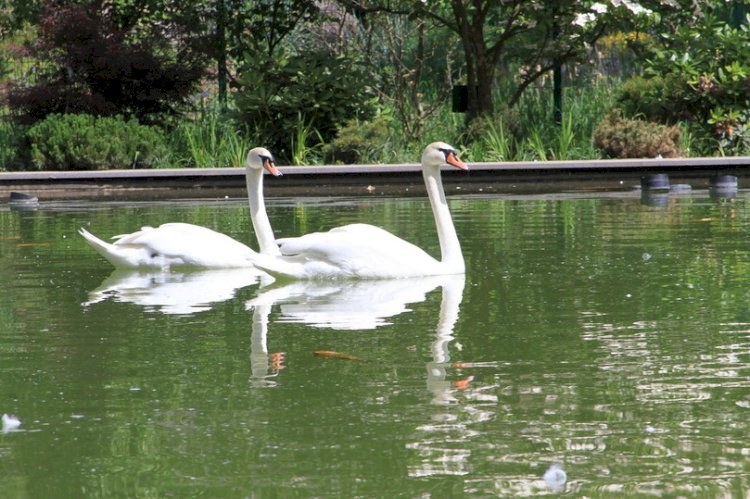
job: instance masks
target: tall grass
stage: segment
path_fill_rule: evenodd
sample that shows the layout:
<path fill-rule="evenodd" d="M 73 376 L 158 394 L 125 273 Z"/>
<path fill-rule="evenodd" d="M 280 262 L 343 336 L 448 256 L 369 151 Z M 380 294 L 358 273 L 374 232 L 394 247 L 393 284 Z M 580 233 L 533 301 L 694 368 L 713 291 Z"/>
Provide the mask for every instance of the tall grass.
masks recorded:
<path fill-rule="evenodd" d="M 498 112 L 495 116 L 485 119 L 467 136 L 465 126 L 465 115 L 451 112 L 449 104 L 427 122 L 424 138 L 419 144 L 409 143 L 400 140 L 397 125 L 392 128 L 394 135 L 393 143 L 405 150 L 393 154 L 398 157 L 409 157 L 408 161 L 414 161 L 415 151 L 425 144 L 441 139 L 463 149 L 463 153 L 468 161 L 508 161 L 597 159 L 602 155 L 594 146 L 592 140 L 594 130 L 601 119 L 614 106 L 617 81 L 597 80 L 590 84 L 563 87 L 563 120 L 558 126 L 553 119 L 552 89 L 548 87 L 529 88 L 513 109 Z M 498 108 L 509 100 L 510 90 L 500 87 L 493 98 Z"/>
<path fill-rule="evenodd" d="M 680 127 L 680 149 L 682 150 L 686 157 L 692 157 L 700 154 L 701 149 L 701 145 L 699 140 L 689 125 L 683 123 L 679 125 Z"/>
<path fill-rule="evenodd" d="M 582 134 L 578 130 L 574 125 L 575 116 L 570 113 L 563 116 L 562 122 L 558 125 L 554 124 L 542 124 L 531 128 L 526 139 L 522 142 L 517 160 L 565 160 L 588 159 L 599 155 L 590 144 L 591 136 Z"/>
<path fill-rule="evenodd" d="M 209 168 L 243 166 L 247 152 L 253 145 L 250 139 L 251 134 L 241 131 L 235 122 L 216 104 L 210 106 L 199 114 L 196 120 L 181 122 L 174 131 L 172 139 L 174 158 L 170 161 L 186 167 Z"/>
<path fill-rule="evenodd" d="M 295 131 L 291 138 L 291 160 L 293 165 L 300 165 L 313 164 L 320 161 L 320 151 L 322 147 L 323 140 L 320 134 L 311 124 L 306 123 L 300 113 Z"/>
<path fill-rule="evenodd" d="M 564 88 L 562 122 L 558 125 L 553 122 L 552 90 L 545 88 L 529 90 L 522 98 L 518 105 L 518 125 L 520 137 L 515 160 L 561 160 L 596 159 L 602 156 L 592 143 L 593 132 L 599 122 L 614 106 L 614 90 L 617 86 L 611 82 L 599 81 L 589 86 L 571 87 Z"/>
<path fill-rule="evenodd" d="M 562 120 L 558 127 L 558 129 L 556 149 L 552 151 L 552 155 L 553 159 L 562 160 L 575 159 L 574 143 L 578 138 L 573 127 L 573 117 L 571 113 L 568 113 Z"/>
<path fill-rule="evenodd" d="M 519 158 L 526 160 L 536 160 L 543 161 L 551 158 L 548 155 L 548 150 L 545 139 L 543 137 L 542 127 L 536 127 L 531 129 L 526 140 L 521 143 L 520 154 Z"/>
<path fill-rule="evenodd" d="M 513 156 L 513 152 L 515 148 L 514 139 L 505 126 L 501 118 L 499 123 L 489 123 L 483 137 L 482 144 L 485 150 L 485 161 L 507 161 L 511 160 Z"/>

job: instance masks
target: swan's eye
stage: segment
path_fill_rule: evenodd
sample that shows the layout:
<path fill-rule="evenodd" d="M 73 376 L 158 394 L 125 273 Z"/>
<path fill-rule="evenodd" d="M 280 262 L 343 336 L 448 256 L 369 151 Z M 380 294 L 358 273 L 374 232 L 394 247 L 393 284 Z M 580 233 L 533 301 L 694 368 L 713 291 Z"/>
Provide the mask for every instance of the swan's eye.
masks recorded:
<path fill-rule="evenodd" d="M 446 162 L 448 159 L 451 155 L 456 155 L 455 150 L 443 148 L 439 149 L 444 155 Z"/>

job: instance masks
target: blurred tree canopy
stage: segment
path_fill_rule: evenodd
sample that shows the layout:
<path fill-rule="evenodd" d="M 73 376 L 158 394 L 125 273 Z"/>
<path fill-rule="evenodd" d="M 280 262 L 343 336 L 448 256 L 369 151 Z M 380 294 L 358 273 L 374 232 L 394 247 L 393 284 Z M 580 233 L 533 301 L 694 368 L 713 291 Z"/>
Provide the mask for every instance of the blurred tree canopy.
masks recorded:
<path fill-rule="evenodd" d="M 170 4 L 163 2 L 108 2 L 101 0 L 89 0 L 80 2 L 60 1 L 48 2 L 39 17 L 37 38 L 30 48 L 31 55 L 37 62 L 34 82 L 18 81 L 9 87 L 8 102 L 23 122 L 33 123 L 55 113 L 85 113 L 98 116 L 131 115 L 144 122 L 161 120 L 163 116 L 176 113 L 179 105 L 188 99 L 205 73 L 205 56 L 190 25 L 183 23 Z"/>
<path fill-rule="evenodd" d="M 290 91 L 331 101 L 319 103 L 328 109 L 344 109 L 334 98 L 344 95 L 358 116 L 370 115 L 373 93 L 393 100 L 408 135 L 421 136 L 425 118 L 433 111 L 423 97 L 428 90 L 435 99 L 446 99 L 451 85 L 466 85 L 468 92 L 467 118 L 493 114 L 499 104 L 512 108 L 527 89 L 547 77 L 554 68 L 587 64 L 595 41 L 608 33 L 626 31 L 649 33 L 648 39 L 669 51 L 675 39 L 661 35 L 673 33 L 675 26 L 700 22 L 705 12 L 727 4 L 719 0 L 207 0 L 0 0 L 0 35 L 6 37 L 27 24 L 38 27 L 38 41 L 29 49 L 38 62 L 34 81 L 15 81 L 8 94 L 8 104 L 32 122 L 56 112 L 86 112 L 98 115 L 122 114 L 153 122 L 184 109 L 205 78 L 218 81 L 219 101 L 226 102 L 230 88 L 244 105 L 246 122 L 263 110 L 247 107 L 305 101 L 298 121 L 306 124 L 322 115 L 314 102 L 289 99 Z M 300 72 L 299 77 L 288 75 L 282 83 L 263 86 L 264 78 L 286 73 L 292 66 Z M 308 86 L 335 82 L 336 95 L 320 92 Z M 494 102 L 497 87 L 511 88 L 505 103 Z M 321 127 L 326 133 L 342 125 L 337 118 Z"/>

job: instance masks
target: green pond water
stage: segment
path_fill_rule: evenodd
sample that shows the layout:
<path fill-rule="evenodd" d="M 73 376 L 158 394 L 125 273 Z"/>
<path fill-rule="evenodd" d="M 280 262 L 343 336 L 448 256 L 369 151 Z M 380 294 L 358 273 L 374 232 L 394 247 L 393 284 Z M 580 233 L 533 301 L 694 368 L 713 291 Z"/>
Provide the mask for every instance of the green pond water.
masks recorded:
<path fill-rule="evenodd" d="M 749 497 L 750 481 L 750 193 L 741 189 L 733 199 L 717 198 L 704 190 L 652 199 L 633 191 L 577 192 L 485 196 L 451 191 L 449 201 L 467 262 L 466 277 L 268 286 L 248 271 L 117 273 L 75 233 L 82 225 L 103 238 L 170 221 L 191 222 L 219 230 L 254 246 L 245 200 L 238 198 L 141 202 L 81 201 L 44 202 L 35 211 L 0 210 L 0 412 L 17 415 L 22 425 L 6 424 L 0 432 L 0 497 L 473 497 L 560 494 L 580 496 L 662 495 L 696 497 Z M 359 198 L 268 198 L 272 224 L 279 235 L 293 235 L 358 221 L 378 224 L 436 254 L 438 249 L 429 203 L 421 197 L 396 198 L 373 195 Z M 314 355 L 319 351 L 339 352 L 342 357 Z"/>

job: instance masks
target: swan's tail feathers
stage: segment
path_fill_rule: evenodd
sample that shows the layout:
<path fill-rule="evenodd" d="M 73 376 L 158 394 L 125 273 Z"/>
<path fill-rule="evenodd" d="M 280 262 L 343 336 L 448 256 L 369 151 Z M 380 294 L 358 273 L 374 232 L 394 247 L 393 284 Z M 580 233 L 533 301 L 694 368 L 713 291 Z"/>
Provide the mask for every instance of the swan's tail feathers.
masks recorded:
<path fill-rule="evenodd" d="M 91 246 L 99 252 L 108 251 L 112 245 L 100 239 L 89 232 L 84 228 L 80 228 L 78 232 L 87 242 Z"/>
<path fill-rule="evenodd" d="M 117 268 L 127 268 L 132 266 L 129 261 L 113 244 L 103 241 L 83 228 L 79 228 L 79 233 L 93 249 L 113 265 Z"/>

